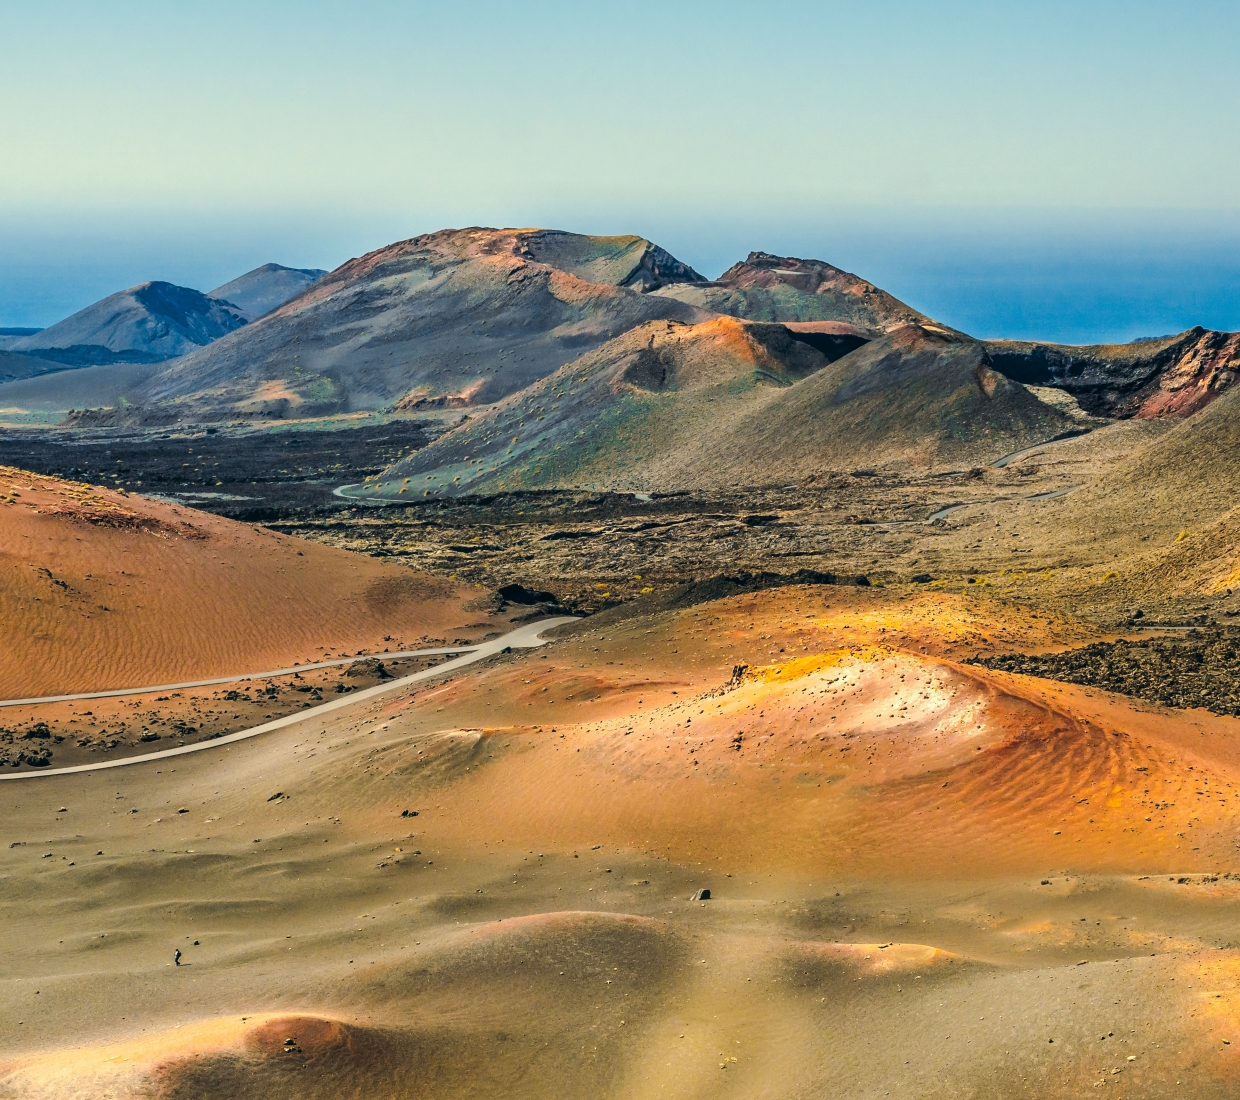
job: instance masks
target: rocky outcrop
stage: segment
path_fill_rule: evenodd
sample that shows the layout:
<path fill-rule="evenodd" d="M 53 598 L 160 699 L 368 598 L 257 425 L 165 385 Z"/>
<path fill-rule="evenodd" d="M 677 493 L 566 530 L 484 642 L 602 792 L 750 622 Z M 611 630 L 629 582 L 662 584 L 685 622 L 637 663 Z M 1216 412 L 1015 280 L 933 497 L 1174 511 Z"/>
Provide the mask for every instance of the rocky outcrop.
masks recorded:
<path fill-rule="evenodd" d="M 1144 418 L 1185 417 L 1203 408 L 1232 386 L 1240 373 L 1240 334 L 1206 330 L 1198 326 L 1174 336 L 1119 345 L 1076 346 L 1010 341 L 991 341 L 986 344 L 992 366 L 1008 377 L 1028 385 L 1056 387 L 1073 395 L 1086 413 L 1113 418 Z"/>

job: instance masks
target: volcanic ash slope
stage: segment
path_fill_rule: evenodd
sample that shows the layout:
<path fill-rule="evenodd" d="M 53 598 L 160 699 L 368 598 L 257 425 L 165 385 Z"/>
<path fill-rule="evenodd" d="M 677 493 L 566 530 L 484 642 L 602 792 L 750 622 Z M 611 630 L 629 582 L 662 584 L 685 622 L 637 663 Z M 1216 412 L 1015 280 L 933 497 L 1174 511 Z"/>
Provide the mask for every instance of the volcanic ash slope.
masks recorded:
<path fill-rule="evenodd" d="M 1069 417 L 990 368 L 981 343 L 930 325 L 908 325 L 839 357 L 823 340 L 831 335 L 720 318 L 700 324 L 652 323 L 624 335 L 466 423 L 372 481 L 363 491 L 386 496 L 419 496 L 534 488 L 604 488 L 651 491 L 762 484 L 869 466 L 930 469 L 990 462 L 1009 452 L 1073 429 Z"/>
<path fill-rule="evenodd" d="M 79 774 L 3 785 L 12 842 L 0 850 L 12 936 L 0 945 L 4 976 L 2 1097 L 237 1098 L 589 1097 L 899 1096 L 1081 1097 L 1101 1081 L 1121 1081 L 1126 1096 L 1235 1096 L 1240 962 L 1231 942 L 1238 883 L 1228 875 L 1238 762 L 1226 721 L 1155 712 L 1080 689 L 962 668 L 949 661 L 876 643 L 905 627 L 937 651 L 960 629 L 1043 631 L 1019 608 L 994 624 L 970 598 L 800 587 L 607 625 L 585 622 L 532 658 L 512 656 L 405 695 L 394 693 L 254 740 L 103 778 Z"/>

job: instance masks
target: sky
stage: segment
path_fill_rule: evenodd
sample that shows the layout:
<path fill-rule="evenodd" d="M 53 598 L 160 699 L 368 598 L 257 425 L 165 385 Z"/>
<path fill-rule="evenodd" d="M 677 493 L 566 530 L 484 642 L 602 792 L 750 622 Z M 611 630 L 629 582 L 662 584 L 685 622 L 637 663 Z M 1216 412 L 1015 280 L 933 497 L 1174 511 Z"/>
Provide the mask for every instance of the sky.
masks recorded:
<path fill-rule="evenodd" d="M 0 326 L 46 326 L 112 291 L 152 278 L 208 290 L 265 261 L 329 268 L 385 243 L 453 225 L 538 225 L 595 233 L 641 233 L 712 277 L 753 249 L 820 258 L 857 272 L 925 312 L 973 334 L 1084 342 L 1158 335 L 1192 326 L 1240 329 L 1240 4 L 981 2 L 554 3 L 230 2 L 0 3 Z"/>

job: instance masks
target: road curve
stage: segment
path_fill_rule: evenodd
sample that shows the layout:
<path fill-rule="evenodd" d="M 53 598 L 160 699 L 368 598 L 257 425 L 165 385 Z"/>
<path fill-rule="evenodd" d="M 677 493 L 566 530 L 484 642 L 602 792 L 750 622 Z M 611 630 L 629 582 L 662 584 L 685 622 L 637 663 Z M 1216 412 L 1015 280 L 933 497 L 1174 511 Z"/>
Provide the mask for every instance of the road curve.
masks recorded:
<path fill-rule="evenodd" d="M 990 464 L 994 468 L 1002 468 L 1023 457 L 1048 446 L 1078 438 L 1083 435 L 1089 434 L 1096 429 L 1093 426 L 1070 430 L 1038 443 L 1007 454 Z"/>
<path fill-rule="evenodd" d="M 155 761 L 213 748 L 250 738 L 326 714 L 353 704 L 442 674 L 471 664 L 510 648 L 533 648 L 546 644 L 540 635 L 553 627 L 578 620 L 570 615 L 546 619 L 523 626 L 500 637 L 471 648 L 462 656 L 425 670 L 353 693 L 339 699 L 250 728 L 198 743 L 131 757 L 78 766 L 35 770 L 0 776 L 0 782 L 94 771 Z"/>
<path fill-rule="evenodd" d="M 374 658 L 391 660 L 420 656 L 442 655 L 469 652 L 480 647 L 472 645 L 356 655 L 352 657 L 316 662 L 263 672 L 247 673 L 176 683 L 51 696 L 0 700 L 0 708 L 7 707 L 94 699 L 177 690 L 289 675 L 322 668 L 346 665 Z"/>

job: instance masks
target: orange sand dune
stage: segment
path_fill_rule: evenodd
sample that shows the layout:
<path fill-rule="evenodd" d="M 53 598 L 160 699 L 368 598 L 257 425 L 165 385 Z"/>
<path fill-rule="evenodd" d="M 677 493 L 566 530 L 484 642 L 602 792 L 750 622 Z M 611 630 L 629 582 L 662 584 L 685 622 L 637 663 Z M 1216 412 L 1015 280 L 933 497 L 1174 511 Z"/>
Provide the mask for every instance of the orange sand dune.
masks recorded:
<path fill-rule="evenodd" d="M 1240 761 L 1222 731 L 1235 720 L 1205 721 L 1219 731 L 1208 741 L 1189 717 L 1151 717 L 1132 703 L 1115 704 L 1106 724 L 1077 713 L 1068 691 L 1053 706 L 1005 689 L 988 673 L 888 651 L 845 650 L 759 670 L 726 694 L 705 693 L 590 722 L 575 721 L 543 706 L 539 725 L 432 731 L 384 752 L 384 772 L 405 783 L 453 758 L 452 784 L 441 792 L 453 831 L 489 828 L 515 833 L 525 845 L 563 847 L 594 833 L 621 848 L 657 848 L 675 858 L 708 852 L 711 867 L 756 866 L 824 875 L 1040 874 L 1063 867 L 1099 871 L 1205 869 L 1229 866 L 1235 855 L 1231 818 L 1240 807 Z M 476 715 L 461 689 L 444 691 L 435 702 Z"/>
<path fill-rule="evenodd" d="M 71 693 L 265 670 L 332 654 L 392 649 L 424 639 L 474 636 L 486 615 L 467 609 L 477 591 L 363 556 L 282 536 L 178 506 L 0 468 L 0 679 L 0 698 Z"/>

